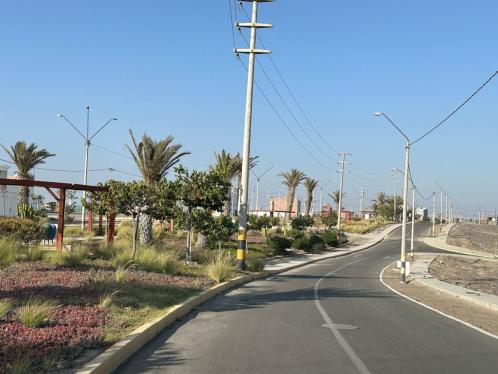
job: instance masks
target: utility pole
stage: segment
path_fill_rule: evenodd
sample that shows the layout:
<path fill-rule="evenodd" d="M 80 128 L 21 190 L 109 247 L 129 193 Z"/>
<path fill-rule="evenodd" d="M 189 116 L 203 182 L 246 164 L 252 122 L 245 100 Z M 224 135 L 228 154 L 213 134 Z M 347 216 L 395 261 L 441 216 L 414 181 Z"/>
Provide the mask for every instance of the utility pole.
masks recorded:
<path fill-rule="evenodd" d="M 239 22 L 235 23 L 237 28 L 250 28 L 251 32 L 250 37 L 250 44 L 248 49 L 234 49 L 236 54 L 249 54 L 246 99 L 245 121 L 244 130 L 242 160 L 242 168 L 241 185 L 242 185 L 240 209 L 240 221 L 238 233 L 237 262 L 240 269 L 245 270 L 246 266 L 245 262 L 247 245 L 247 219 L 248 221 L 247 211 L 249 176 L 249 169 L 250 147 L 252 118 L 254 79 L 254 69 L 256 54 L 270 54 L 271 50 L 266 50 L 256 49 L 256 34 L 258 28 L 271 28 L 272 24 L 265 24 L 257 23 L 258 7 L 259 2 L 270 2 L 274 0 L 243 0 L 241 1 L 252 2 L 252 13 L 251 22 L 245 23 Z"/>
<path fill-rule="evenodd" d="M 432 237 L 435 237 L 435 219 L 436 203 L 436 199 L 435 201 L 436 196 L 436 192 L 433 192 L 433 196 L 432 201 L 433 199 L 432 210 Z"/>
<path fill-rule="evenodd" d="M 83 184 L 87 185 L 88 168 L 89 154 L 89 149 L 93 138 L 111 122 L 117 120 L 117 118 L 111 118 L 92 135 L 90 137 L 89 132 L 90 106 L 87 106 L 86 109 L 87 113 L 86 124 L 86 136 L 75 126 L 70 122 L 66 116 L 62 114 L 58 114 L 57 117 L 64 119 L 84 140 L 84 177 Z M 85 208 L 82 204 L 81 225 L 81 231 L 84 231 L 85 223 Z M 83 200 L 86 196 L 86 191 L 83 191 Z"/>
<path fill-rule="evenodd" d="M 398 170 L 397 168 L 393 168 L 393 195 L 394 193 L 393 200 L 394 211 L 393 216 L 393 222 L 397 222 L 397 199 L 396 192 L 397 176 Z"/>
<path fill-rule="evenodd" d="M 445 213 L 446 223 L 450 222 L 449 221 L 449 212 L 448 199 L 448 195 L 449 194 L 445 193 Z"/>
<path fill-rule="evenodd" d="M 414 239 L 415 219 L 415 214 L 416 208 L 415 199 L 416 187 L 414 184 L 412 187 L 412 211 L 411 240 L 411 246 L 410 251 L 411 249 L 410 255 L 412 263 L 413 261 Z"/>
<path fill-rule="evenodd" d="M 364 202 L 365 192 L 365 188 L 362 187 L 360 190 L 360 215 L 361 215 L 364 209 Z"/>
<path fill-rule="evenodd" d="M 344 173 L 345 169 L 346 159 L 347 156 L 351 156 L 351 154 L 349 153 L 348 153 L 343 152 L 338 154 L 343 158 L 339 161 L 340 169 L 339 171 L 340 175 L 339 198 L 338 210 L 337 214 L 338 216 L 337 223 L 337 227 L 339 238 L 339 243 L 341 239 L 341 234 L 340 236 L 341 230 L 341 223 L 342 201 L 343 193 Z"/>

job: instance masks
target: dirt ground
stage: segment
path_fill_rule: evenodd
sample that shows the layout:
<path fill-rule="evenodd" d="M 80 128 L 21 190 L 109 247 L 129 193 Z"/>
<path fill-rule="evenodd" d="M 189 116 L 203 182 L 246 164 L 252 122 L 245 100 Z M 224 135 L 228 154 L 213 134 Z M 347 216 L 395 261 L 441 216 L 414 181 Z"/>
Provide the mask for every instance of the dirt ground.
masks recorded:
<path fill-rule="evenodd" d="M 493 260 L 458 257 L 447 255 L 438 256 L 430 265 L 429 270 L 430 274 L 442 281 L 467 288 L 476 291 L 489 294 L 498 295 L 498 260 Z"/>
<path fill-rule="evenodd" d="M 492 311 L 486 308 L 478 306 L 474 304 L 434 290 L 415 281 L 405 284 L 399 283 L 399 271 L 394 263 L 390 268 L 386 269 L 383 279 L 390 286 L 405 295 L 434 308 L 446 314 L 450 315 L 473 325 L 493 334 L 498 335 L 498 312 Z"/>

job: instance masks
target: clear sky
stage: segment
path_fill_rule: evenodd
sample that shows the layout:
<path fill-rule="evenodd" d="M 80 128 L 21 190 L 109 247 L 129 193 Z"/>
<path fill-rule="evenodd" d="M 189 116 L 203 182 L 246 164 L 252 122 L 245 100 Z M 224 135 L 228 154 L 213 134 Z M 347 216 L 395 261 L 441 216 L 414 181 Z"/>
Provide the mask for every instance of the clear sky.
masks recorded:
<path fill-rule="evenodd" d="M 204 1 L 167 1 L 33 0 L 29 1 L 3 1 L 0 10 L 0 142 L 8 146 L 21 139 L 36 143 L 58 155 L 47 162 L 46 168 L 80 170 L 83 165 L 83 143 L 76 133 L 55 115 L 62 112 L 83 130 L 86 105 L 91 105 L 91 128 L 95 130 L 113 116 L 119 119 L 96 137 L 95 144 L 123 154 L 123 145 L 129 141 L 128 129 L 158 138 L 171 134 L 193 154 L 183 160 L 189 168 L 206 168 L 213 161 L 213 153 L 224 148 L 232 152 L 241 152 L 245 96 L 246 73 L 234 57 L 228 0 Z M 495 0 L 345 1 L 312 1 L 282 0 L 260 5 L 260 21 L 273 23 L 275 28 L 259 32 L 281 72 L 316 129 L 333 149 L 352 153 L 346 177 L 347 208 L 358 209 L 360 187 L 367 188 L 367 202 L 379 191 L 392 192 L 391 169 L 403 166 L 404 139 L 373 112 L 385 112 L 411 137 L 416 138 L 442 119 L 498 69 L 498 49 L 496 45 L 498 4 Z M 498 205 L 495 189 L 498 184 L 496 142 L 498 135 L 498 77 L 444 126 L 413 147 L 412 173 L 424 196 L 435 190 L 434 180 L 446 188 L 458 208 L 470 211 L 479 207 L 493 211 Z M 275 163 L 279 165 L 263 178 L 261 192 L 285 193 L 276 173 L 296 167 L 324 183 L 333 178 L 324 190 L 338 189 L 337 158 L 309 126 L 280 81 L 267 56 L 259 59 L 302 126 L 322 152 L 307 138 L 279 100 L 258 65 L 255 76 L 282 117 L 320 164 L 303 151 L 257 90 L 255 94 L 252 153 L 260 156 L 257 174 Z M 130 159 L 92 147 L 90 155 L 90 169 L 113 168 L 137 174 Z M 36 170 L 37 179 L 81 182 L 82 174 Z M 90 172 L 90 183 L 106 179 L 108 172 Z M 244 48 L 244 40 L 236 33 L 236 45 Z M 133 178 L 115 172 L 114 178 Z"/>

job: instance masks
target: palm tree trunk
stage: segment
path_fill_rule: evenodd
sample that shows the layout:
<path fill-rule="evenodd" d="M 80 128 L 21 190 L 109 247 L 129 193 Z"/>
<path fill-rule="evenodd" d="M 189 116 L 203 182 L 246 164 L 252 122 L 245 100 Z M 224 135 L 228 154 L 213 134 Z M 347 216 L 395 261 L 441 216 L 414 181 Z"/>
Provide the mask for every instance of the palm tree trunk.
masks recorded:
<path fill-rule="evenodd" d="M 141 214 L 140 217 L 140 243 L 143 245 L 147 245 L 151 243 L 153 238 L 152 235 L 152 217 L 149 215 L 145 214 Z"/>
<path fill-rule="evenodd" d="M 207 247 L 208 243 L 208 237 L 202 233 L 199 232 L 197 235 L 197 240 L 195 246 L 195 248 L 199 248 L 202 249 Z"/>
<path fill-rule="evenodd" d="M 289 188 L 287 199 L 287 211 L 286 216 L 289 220 L 290 218 L 292 213 L 292 209 L 295 195 L 295 188 L 291 188 L 293 187 Z"/>
<path fill-rule="evenodd" d="M 18 189 L 18 204 L 22 204 L 27 205 L 29 204 L 29 187 L 25 186 L 19 186 Z"/>
<path fill-rule="evenodd" d="M 312 194 L 308 192 L 305 203 L 304 214 L 305 216 L 309 216 L 310 214 L 311 207 L 312 201 Z"/>

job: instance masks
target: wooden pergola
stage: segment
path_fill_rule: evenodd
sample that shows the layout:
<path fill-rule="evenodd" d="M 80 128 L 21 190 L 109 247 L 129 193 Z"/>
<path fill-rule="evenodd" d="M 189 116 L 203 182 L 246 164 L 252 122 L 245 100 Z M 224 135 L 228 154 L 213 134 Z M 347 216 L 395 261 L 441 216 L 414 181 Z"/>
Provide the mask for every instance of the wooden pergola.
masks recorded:
<path fill-rule="evenodd" d="M 103 192 L 108 191 L 107 187 L 76 184 L 55 182 L 31 180 L 11 179 L 0 178 L 0 185 L 4 185 L 34 187 L 44 187 L 57 202 L 58 206 L 58 223 L 56 241 L 56 248 L 60 250 L 63 246 L 64 220 L 66 194 L 66 190 L 71 190 L 93 192 Z M 113 241 L 114 232 L 115 214 L 111 214 L 109 218 L 109 226 L 107 239 L 109 243 Z M 89 210 L 89 229 L 92 224 L 91 219 L 92 213 Z M 59 189 L 59 194 L 58 195 L 52 189 Z"/>

